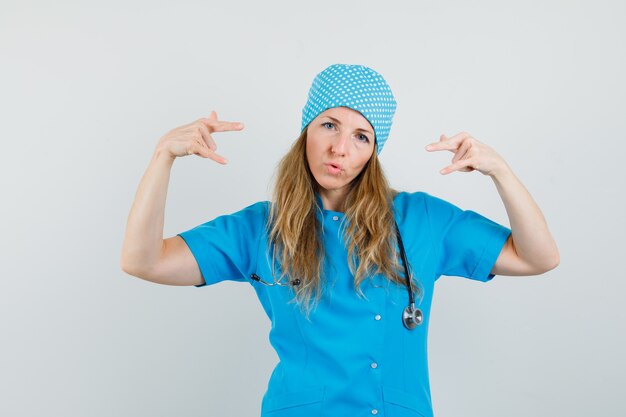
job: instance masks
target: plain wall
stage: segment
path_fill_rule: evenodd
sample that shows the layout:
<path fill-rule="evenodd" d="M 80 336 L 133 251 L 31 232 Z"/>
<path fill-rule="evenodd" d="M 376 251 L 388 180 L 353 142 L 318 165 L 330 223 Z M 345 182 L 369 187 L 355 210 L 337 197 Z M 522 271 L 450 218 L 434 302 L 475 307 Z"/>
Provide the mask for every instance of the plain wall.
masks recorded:
<path fill-rule="evenodd" d="M 425 191 L 509 226 L 507 215 L 492 180 L 476 172 L 439 175 L 453 155 L 425 152 L 424 145 L 465 130 L 500 153 L 540 205 L 561 251 L 560 267 L 535 277 L 496 277 L 488 284 L 455 277 L 442 277 L 436 285 L 429 334 L 429 363 L 434 411 L 438 417 L 607 416 L 626 415 L 623 399 L 626 345 L 624 327 L 624 195 L 626 30 L 623 24 L 626 8 L 623 1 L 472 1 L 170 2 L 57 2 L 1 0 L 0 9 L 1 230 L 0 329 L 0 416 L 258 416 L 261 400 L 277 358 L 268 340 L 270 323 L 250 286 L 230 281 L 203 288 L 158 285 L 127 275 L 118 266 L 126 222 L 138 185 L 160 137 L 173 128 L 217 112 L 220 119 L 245 122 L 245 131 L 213 134 L 228 163 L 225 167 L 196 155 L 175 160 L 168 190 L 164 232 L 165 238 L 269 197 L 275 166 L 299 133 L 301 112 L 313 76 L 333 62 L 370 65 L 387 79 L 399 103 L 390 137 L 380 157 L 393 187 L 407 191 Z"/>

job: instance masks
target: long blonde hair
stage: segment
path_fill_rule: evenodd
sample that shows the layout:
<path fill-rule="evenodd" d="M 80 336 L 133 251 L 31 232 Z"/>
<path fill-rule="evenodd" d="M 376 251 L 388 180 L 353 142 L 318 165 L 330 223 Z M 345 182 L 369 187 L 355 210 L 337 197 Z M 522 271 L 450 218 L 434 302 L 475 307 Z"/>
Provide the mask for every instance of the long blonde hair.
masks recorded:
<path fill-rule="evenodd" d="M 300 284 L 294 286 L 295 296 L 307 318 L 323 294 L 322 267 L 325 255 L 321 233 L 323 229 L 316 214 L 321 210 L 314 196 L 319 187 L 308 166 L 306 151 L 307 129 L 305 129 L 279 163 L 267 226 L 272 262 L 272 271 L 274 275 L 276 258 L 280 266 L 280 278 L 289 277 L 300 279 Z M 406 286 L 405 278 L 399 274 L 400 267 L 395 247 L 396 240 L 392 202 L 397 192 L 389 187 L 376 153 L 374 153 L 362 171 L 351 183 L 344 206 L 345 217 L 344 239 L 348 247 L 348 258 L 349 268 L 354 277 L 355 291 L 361 296 L 365 297 L 359 286 L 363 280 L 380 273 L 392 281 Z M 311 300 L 314 291 L 315 299 Z"/>

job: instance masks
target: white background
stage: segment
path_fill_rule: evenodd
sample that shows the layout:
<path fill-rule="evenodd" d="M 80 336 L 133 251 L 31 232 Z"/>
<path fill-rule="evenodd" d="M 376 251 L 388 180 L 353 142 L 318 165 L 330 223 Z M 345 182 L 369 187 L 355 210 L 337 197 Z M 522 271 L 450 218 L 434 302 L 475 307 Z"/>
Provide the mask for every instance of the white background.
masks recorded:
<path fill-rule="evenodd" d="M 276 164 L 299 133 L 301 110 L 314 75 L 332 63 L 362 63 L 382 73 L 399 102 L 389 140 L 380 156 L 393 188 L 428 192 L 509 226 L 507 216 L 492 180 L 476 172 L 439 175 L 452 154 L 425 152 L 424 145 L 464 130 L 501 153 L 542 209 L 560 249 L 561 266 L 539 277 L 497 277 L 489 284 L 448 276 L 437 281 L 429 337 L 429 363 L 434 411 L 438 417 L 623 416 L 625 360 L 624 264 L 624 175 L 626 36 L 623 1 L 357 1 L 279 2 L 196 1 L 56 2 L 0 1 L 0 186 L 3 194 L 0 209 L 0 416 L 256 416 L 276 357 L 267 337 L 270 324 L 250 286 L 231 282 L 200 288 L 157 285 L 125 274 L 118 266 L 127 217 L 138 185 L 161 135 L 216 110 L 220 119 L 245 122 L 245 131 L 215 134 L 221 153 L 231 161 L 225 167 L 194 155 L 176 160 L 171 175 L 165 218 L 165 238 L 268 197 Z"/>

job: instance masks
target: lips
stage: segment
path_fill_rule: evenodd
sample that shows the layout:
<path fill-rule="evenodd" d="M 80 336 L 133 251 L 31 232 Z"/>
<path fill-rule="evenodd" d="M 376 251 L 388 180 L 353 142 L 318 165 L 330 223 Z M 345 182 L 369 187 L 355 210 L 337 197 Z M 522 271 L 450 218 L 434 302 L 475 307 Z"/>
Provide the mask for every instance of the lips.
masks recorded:
<path fill-rule="evenodd" d="M 337 174 L 341 172 L 342 171 L 342 167 L 340 164 L 334 163 L 324 163 L 324 165 L 329 173 L 332 174 Z"/>

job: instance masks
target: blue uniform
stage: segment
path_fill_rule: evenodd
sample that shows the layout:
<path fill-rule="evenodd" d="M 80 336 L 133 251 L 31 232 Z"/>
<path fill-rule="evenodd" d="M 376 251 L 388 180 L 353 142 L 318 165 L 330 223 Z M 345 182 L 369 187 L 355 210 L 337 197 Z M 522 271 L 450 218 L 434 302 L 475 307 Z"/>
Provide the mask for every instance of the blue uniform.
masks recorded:
<path fill-rule="evenodd" d="M 378 275 L 362 281 L 361 288 L 367 299 L 357 296 L 348 266 L 342 223 L 344 213 L 327 210 L 318 215 L 323 226 L 323 241 L 326 252 L 324 268 L 328 290 L 307 320 L 294 301 L 290 287 L 264 285 L 249 278 L 253 272 L 268 282 L 273 282 L 268 253 L 265 224 L 270 202 L 259 202 L 233 214 L 222 216 L 179 234 L 185 240 L 197 261 L 206 286 L 226 280 L 246 282 L 253 287 L 272 324 L 269 339 L 280 360 L 272 373 L 261 406 L 261 417 L 319 416 L 330 417 L 348 416 L 429 417 L 433 416 L 427 360 L 427 337 L 434 283 L 442 275 L 459 276 L 485 282 L 493 278 L 490 272 L 511 230 L 472 211 L 464 211 L 452 204 L 423 192 L 409 193 L 402 192 L 394 200 L 394 213 L 414 277 L 424 294 L 414 302 L 423 311 L 423 323 L 410 331 L 403 326 L 402 313 L 408 302 L 407 288 Z"/>

